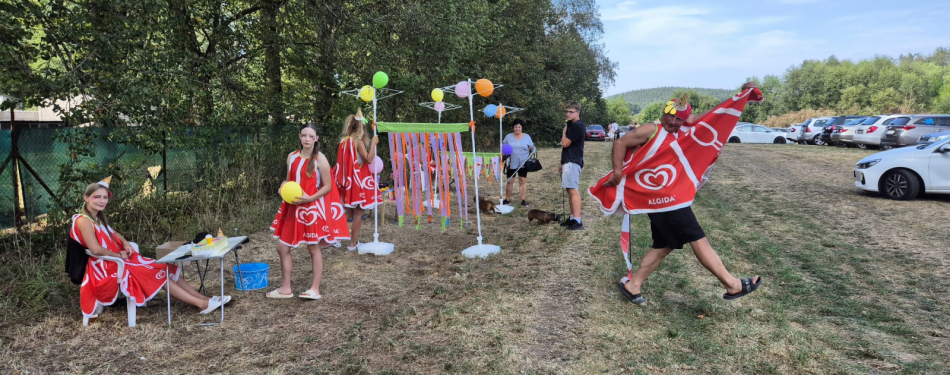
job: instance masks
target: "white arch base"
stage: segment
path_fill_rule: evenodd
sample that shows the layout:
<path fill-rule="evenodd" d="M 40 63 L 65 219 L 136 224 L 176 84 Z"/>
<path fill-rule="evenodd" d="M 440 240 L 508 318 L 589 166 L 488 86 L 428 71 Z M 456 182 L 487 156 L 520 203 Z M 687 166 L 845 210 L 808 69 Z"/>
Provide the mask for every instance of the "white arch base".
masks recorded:
<path fill-rule="evenodd" d="M 463 256 L 470 258 L 486 258 L 490 255 L 500 252 L 500 247 L 495 245 L 485 244 L 480 244 L 468 248 L 462 252 Z"/>
<path fill-rule="evenodd" d="M 503 214 L 507 214 L 511 213 L 514 209 L 514 207 L 513 206 L 505 205 L 496 205 L 495 207 L 497 212 Z"/>
<path fill-rule="evenodd" d="M 389 243 L 381 242 L 373 242 L 369 243 L 361 244 L 358 248 L 358 254 L 373 254 L 378 256 L 387 255 L 391 254 L 394 250 L 394 245 Z"/>

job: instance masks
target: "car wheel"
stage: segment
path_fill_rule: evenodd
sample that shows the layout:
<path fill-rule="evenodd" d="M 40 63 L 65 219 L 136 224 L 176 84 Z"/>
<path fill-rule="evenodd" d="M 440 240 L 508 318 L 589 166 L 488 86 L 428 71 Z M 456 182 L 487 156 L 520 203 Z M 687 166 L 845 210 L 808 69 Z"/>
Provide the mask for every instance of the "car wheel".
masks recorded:
<path fill-rule="evenodd" d="M 740 139 L 737 137 L 732 137 L 728 139 L 728 143 L 741 143 Z"/>
<path fill-rule="evenodd" d="M 824 142 L 820 139 L 820 135 L 817 135 L 813 138 L 812 143 L 812 144 L 822 146 L 820 145 L 824 145 Z"/>
<path fill-rule="evenodd" d="M 856 146 L 857 148 L 862 149 L 868 149 L 868 146 L 865 144 L 861 143 L 857 143 Z"/>
<path fill-rule="evenodd" d="M 916 175 L 905 169 L 899 169 L 890 171 L 883 176 L 880 190 L 885 197 L 896 200 L 909 200 L 914 198 L 918 195 L 920 187 L 920 182 Z"/>
<path fill-rule="evenodd" d="M 781 137 L 776 137 L 773 143 L 776 144 L 784 144 L 787 142 L 785 138 Z"/>

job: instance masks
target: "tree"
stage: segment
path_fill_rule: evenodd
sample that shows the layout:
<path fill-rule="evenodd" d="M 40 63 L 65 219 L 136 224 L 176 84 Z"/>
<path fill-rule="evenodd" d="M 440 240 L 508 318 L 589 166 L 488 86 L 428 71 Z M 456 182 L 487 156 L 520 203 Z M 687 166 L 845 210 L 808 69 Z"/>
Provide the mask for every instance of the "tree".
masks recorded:
<path fill-rule="evenodd" d="M 608 119 L 605 123 L 617 122 L 619 124 L 629 124 L 633 119 L 630 109 L 622 97 L 616 97 L 613 99 L 607 101 L 607 105 Z"/>

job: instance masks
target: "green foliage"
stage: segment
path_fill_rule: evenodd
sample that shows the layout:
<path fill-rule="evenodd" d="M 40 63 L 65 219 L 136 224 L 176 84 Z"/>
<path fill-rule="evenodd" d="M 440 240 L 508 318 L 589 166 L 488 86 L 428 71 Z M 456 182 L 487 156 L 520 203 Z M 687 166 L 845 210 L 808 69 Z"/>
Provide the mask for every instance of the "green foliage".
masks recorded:
<path fill-rule="evenodd" d="M 629 106 L 623 99 L 622 97 L 616 97 L 607 100 L 608 115 L 609 119 L 605 123 L 616 122 L 622 125 L 628 125 L 633 119 L 633 115 Z"/>
<path fill-rule="evenodd" d="M 829 109 L 838 114 L 942 113 L 950 112 L 950 49 L 938 48 L 931 55 L 911 54 L 894 59 L 884 56 L 879 56 L 858 62 L 842 61 L 833 56 L 823 61 L 807 60 L 800 65 L 789 69 L 782 77 L 767 75 L 763 81 L 753 77 L 766 97 L 766 101 L 760 104 L 747 106 L 742 117 L 743 121 L 762 123 L 769 118 L 776 118 L 787 113 L 796 113 L 804 111 Z"/>

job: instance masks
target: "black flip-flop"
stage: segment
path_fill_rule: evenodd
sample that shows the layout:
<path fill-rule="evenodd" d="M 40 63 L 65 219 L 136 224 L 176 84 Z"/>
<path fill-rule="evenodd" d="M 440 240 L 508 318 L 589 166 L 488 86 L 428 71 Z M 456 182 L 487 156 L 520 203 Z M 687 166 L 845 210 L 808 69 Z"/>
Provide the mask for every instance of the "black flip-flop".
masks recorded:
<path fill-rule="evenodd" d="M 724 293 L 723 298 L 727 300 L 732 300 L 737 299 L 751 293 L 757 289 L 762 283 L 763 279 L 760 275 L 757 282 L 753 284 L 752 282 L 752 278 L 747 278 L 741 279 L 742 288 L 740 292 L 734 294 Z"/>
<path fill-rule="evenodd" d="M 632 294 L 625 288 L 625 284 L 619 281 L 617 285 L 621 292 L 630 302 L 640 306 L 646 305 L 646 300 L 640 293 L 636 294 Z"/>

